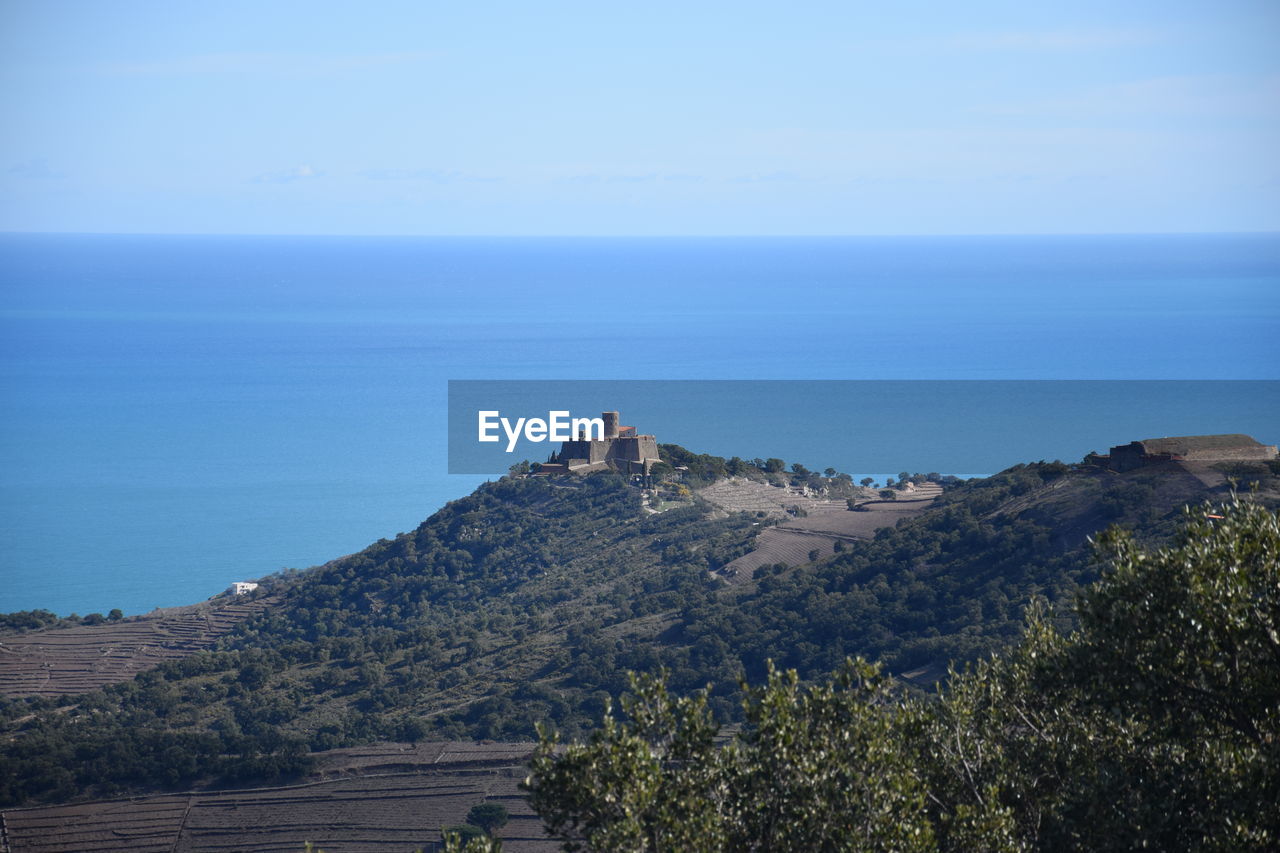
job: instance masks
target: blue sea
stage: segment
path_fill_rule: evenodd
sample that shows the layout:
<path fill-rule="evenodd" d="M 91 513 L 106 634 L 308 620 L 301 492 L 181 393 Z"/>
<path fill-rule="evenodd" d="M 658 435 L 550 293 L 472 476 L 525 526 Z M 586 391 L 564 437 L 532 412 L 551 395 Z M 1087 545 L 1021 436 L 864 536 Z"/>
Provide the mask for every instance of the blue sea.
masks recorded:
<path fill-rule="evenodd" d="M 679 427 L 669 412 L 649 412 L 649 421 L 681 433 L 658 435 L 702 452 L 767 457 L 881 477 L 901 469 L 977 475 L 1028 459 L 1079 459 L 1085 452 L 1152 435 L 1237 431 L 1280 442 L 1280 235 L 746 239 L 559 239 L 0 235 L 0 611 L 45 607 L 58 613 L 138 612 L 205 599 L 237 581 L 323 562 L 408 529 L 485 478 L 447 474 L 447 382 L 460 379 L 661 380 L 863 380 L 836 420 L 816 405 L 795 413 L 795 430 L 746 406 Z M 1013 416 L 1069 399 L 1044 380 L 1107 380 L 1053 408 L 1051 428 Z M 893 467 L 857 424 L 892 424 Z M 972 429 L 964 442 L 949 441 L 959 417 Z M 646 411 L 633 411 L 623 420 L 646 427 Z M 1020 380 L 1002 386 L 975 380 Z"/>

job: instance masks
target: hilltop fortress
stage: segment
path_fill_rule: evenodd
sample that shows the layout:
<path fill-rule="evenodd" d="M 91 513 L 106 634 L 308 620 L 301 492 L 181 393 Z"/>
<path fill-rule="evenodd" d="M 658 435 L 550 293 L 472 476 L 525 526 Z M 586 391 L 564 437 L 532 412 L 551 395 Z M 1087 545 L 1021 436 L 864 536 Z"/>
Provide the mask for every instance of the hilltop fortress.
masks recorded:
<path fill-rule="evenodd" d="M 1277 447 L 1264 445 L 1245 434 L 1221 434 L 1214 435 L 1170 437 L 1146 439 L 1110 448 L 1109 455 L 1091 454 L 1089 458 L 1096 464 L 1114 471 L 1121 472 L 1161 462 L 1202 462 L 1207 463 L 1233 461 L 1267 461 L 1277 459 Z"/>
<path fill-rule="evenodd" d="M 655 435 L 638 435 L 634 427 L 621 425 L 618 411 L 605 411 L 601 416 L 604 424 L 603 435 L 600 439 L 589 439 L 586 432 L 581 432 L 573 439 L 562 443 L 560 451 L 553 456 L 551 461 L 541 466 L 538 473 L 546 474 L 565 473 L 585 474 L 608 469 L 616 470 L 627 474 L 648 475 L 652 465 L 660 460 Z"/>

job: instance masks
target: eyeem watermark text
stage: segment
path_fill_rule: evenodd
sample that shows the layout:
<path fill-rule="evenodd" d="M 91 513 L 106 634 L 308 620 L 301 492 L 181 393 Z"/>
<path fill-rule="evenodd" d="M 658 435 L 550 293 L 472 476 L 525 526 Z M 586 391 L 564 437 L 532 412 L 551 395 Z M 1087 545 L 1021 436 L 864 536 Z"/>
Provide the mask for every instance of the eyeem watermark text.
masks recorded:
<path fill-rule="evenodd" d="M 521 436 L 531 442 L 563 442 L 580 439 L 593 440 L 603 440 L 605 428 L 603 418 L 575 418 L 566 410 L 549 411 L 546 419 L 519 417 L 513 422 L 496 410 L 479 410 L 478 415 L 478 441 L 486 443 L 500 442 L 501 437 L 498 433 L 499 429 L 507 436 L 506 452 L 513 452 Z"/>

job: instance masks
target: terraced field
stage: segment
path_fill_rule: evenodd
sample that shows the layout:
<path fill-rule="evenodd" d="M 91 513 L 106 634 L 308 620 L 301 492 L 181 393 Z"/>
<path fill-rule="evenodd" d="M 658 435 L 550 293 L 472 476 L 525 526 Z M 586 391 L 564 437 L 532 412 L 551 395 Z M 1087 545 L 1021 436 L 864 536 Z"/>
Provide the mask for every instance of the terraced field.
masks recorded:
<path fill-rule="evenodd" d="M 796 507 L 810 513 L 829 509 L 846 509 L 846 501 L 825 500 L 806 495 L 793 488 L 784 488 L 742 478 L 732 478 L 718 481 L 699 490 L 699 495 L 727 512 L 763 512 L 772 517 L 785 516 Z"/>
<path fill-rule="evenodd" d="M 509 824 L 499 831 L 505 849 L 517 853 L 540 853 L 558 848 L 542 834 L 541 823 L 531 811 L 518 788 L 533 744 L 434 743 L 417 745 L 395 744 L 332 751 L 321 755 L 319 778 L 295 786 L 158 796 L 6 811 L 1 814 L 9 853 L 50 853 L 75 850 L 84 853 L 230 853 L 234 851 L 300 853 L 307 840 L 331 853 L 401 853 L 433 847 L 441 827 L 461 823 L 471 807 L 483 801 L 502 803 L 510 814 Z"/>
<path fill-rule="evenodd" d="M 118 622 L 0 635 L 0 695 L 12 697 L 63 695 L 81 693 L 133 678 L 138 672 L 154 667 L 163 661 L 180 658 L 207 648 L 239 622 L 273 604 L 275 599 L 265 597 L 254 600 L 223 598 L 191 606 L 163 610 Z"/>
<path fill-rule="evenodd" d="M 850 511 L 845 502 L 817 500 L 793 493 L 783 495 L 784 490 L 757 483 L 731 481 L 729 488 L 718 482 L 699 494 L 728 511 L 764 511 L 776 516 L 787 506 L 797 506 L 808 514 L 762 529 L 756 537 L 753 550 L 723 567 L 717 573 L 731 583 L 749 582 L 758 567 L 782 563 L 790 567 L 832 556 L 836 543 L 870 539 L 878 529 L 896 524 L 900 519 L 916 515 L 928 508 L 943 489 L 936 484 L 928 483 L 909 491 L 898 491 L 896 500 L 863 501 L 860 505 L 861 511 Z M 771 512 L 768 508 L 771 503 L 779 509 Z"/>

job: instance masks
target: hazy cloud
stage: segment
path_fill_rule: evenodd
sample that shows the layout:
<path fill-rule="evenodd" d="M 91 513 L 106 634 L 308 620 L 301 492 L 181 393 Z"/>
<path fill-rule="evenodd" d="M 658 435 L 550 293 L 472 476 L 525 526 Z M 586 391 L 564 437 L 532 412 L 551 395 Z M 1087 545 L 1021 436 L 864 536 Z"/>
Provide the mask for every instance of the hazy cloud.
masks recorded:
<path fill-rule="evenodd" d="M 650 183 L 659 180 L 660 176 L 655 173 L 630 174 L 626 173 L 587 173 L 567 176 L 557 179 L 557 183 L 579 184 L 632 183 Z"/>
<path fill-rule="evenodd" d="M 311 166 L 305 164 L 283 170 L 259 174 L 251 179 L 252 183 L 269 184 L 278 184 L 309 180 L 323 176 L 323 172 L 317 170 Z"/>
<path fill-rule="evenodd" d="M 883 43 L 888 46 L 912 51 L 999 52 L 1077 52 L 1130 47 L 1159 40 L 1164 34 L 1153 30 L 1112 28 L 1054 30 L 961 32 L 935 37 L 902 40 Z"/>
<path fill-rule="evenodd" d="M 773 171 L 764 173 L 739 176 L 729 179 L 733 183 L 788 183 L 797 182 L 802 180 L 799 176 L 792 172 L 786 171 Z"/>
<path fill-rule="evenodd" d="M 250 74 L 311 76 L 432 61 L 442 55 L 436 52 L 413 51 L 367 54 L 324 55 L 318 54 L 271 52 L 213 53 L 137 62 L 115 62 L 96 66 L 100 73 L 115 76 L 148 76 Z"/>
<path fill-rule="evenodd" d="M 1145 79 L 1084 90 L 1068 96 L 993 108 L 991 112 L 1007 115 L 1037 115 L 1058 114 L 1076 116 L 1121 117 L 1168 116 L 1190 118 L 1258 117 L 1280 120 L 1280 76 L 1206 75 L 1186 75 Z"/>
<path fill-rule="evenodd" d="M 41 157 L 12 165 L 7 169 L 7 173 L 16 177 L 32 180 L 60 180 L 65 178 L 66 174 L 49 166 L 46 160 Z"/>
<path fill-rule="evenodd" d="M 585 173 L 563 176 L 555 179 L 554 183 L 565 184 L 630 184 L 653 183 L 689 184 L 702 182 L 707 179 L 701 175 L 686 173 L 669 173 L 653 172 L 635 173 L 621 172 L 609 173 Z"/>
<path fill-rule="evenodd" d="M 397 181 L 426 182 L 438 184 L 473 183 L 499 182 L 502 178 L 473 175 L 454 170 L 420 169 L 404 169 L 385 168 L 365 170 L 359 174 L 366 179 L 380 181 Z"/>

